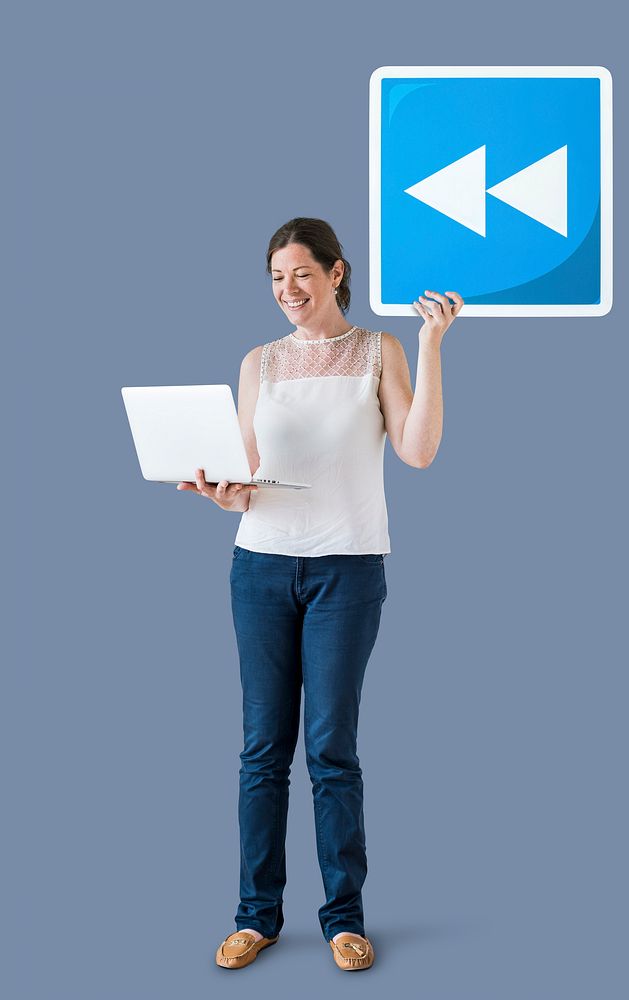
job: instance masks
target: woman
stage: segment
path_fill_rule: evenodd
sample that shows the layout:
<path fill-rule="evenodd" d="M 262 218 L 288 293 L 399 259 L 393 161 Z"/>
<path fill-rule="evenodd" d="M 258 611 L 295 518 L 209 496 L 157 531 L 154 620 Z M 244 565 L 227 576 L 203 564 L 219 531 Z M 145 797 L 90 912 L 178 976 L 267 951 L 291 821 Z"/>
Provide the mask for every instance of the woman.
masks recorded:
<path fill-rule="evenodd" d="M 415 468 L 426 468 L 435 456 L 442 433 L 440 346 L 443 335 L 463 306 L 462 298 L 452 291 L 453 306 L 444 295 L 428 291 L 412 304 L 422 317 L 417 384 L 413 395 L 405 352 L 395 336 L 350 325 L 345 317 L 350 301 L 350 266 L 331 227 L 323 220 L 299 217 L 289 221 L 272 236 L 266 256 L 278 307 L 297 328 L 286 336 L 252 349 L 242 361 L 239 386 L 239 417 L 252 475 L 311 484 L 304 490 L 261 489 L 249 484 L 207 484 L 200 468 L 195 483 L 178 484 L 216 502 L 221 509 L 242 512 L 230 575 L 232 610 L 240 660 L 244 736 L 238 808 L 241 846 L 240 902 L 235 918 L 237 929 L 217 948 L 216 963 L 223 968 L 240 968 L 251 963 L 262 949 L 276 942 L 284 922 L 282 900 L 286 879 L 285 843 L 290 769 L 298 735 L 301 693 L 303 683 L 305 751 L 313 790 L 317 851 L 327 900 L 317 915 L 338 967 L 352 971 L 372 966 L 374 950 L 365 933 L 361 890 L 367 873 L 362 774 L 356 752 L 359 703 L 365 669 L 377 636 L 386 587 L 383 556 L 390 552 L 383 474 L 383 453 L 386 433 L 401 460 Z"/>

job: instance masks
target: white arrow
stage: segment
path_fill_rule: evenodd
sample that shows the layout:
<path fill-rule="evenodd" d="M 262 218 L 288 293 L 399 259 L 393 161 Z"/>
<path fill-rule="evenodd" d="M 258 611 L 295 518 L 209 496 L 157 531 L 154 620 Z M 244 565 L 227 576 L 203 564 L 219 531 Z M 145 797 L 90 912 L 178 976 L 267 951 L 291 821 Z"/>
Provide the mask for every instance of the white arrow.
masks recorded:
<path fill-rule="evenodd" d="M 486 174 L 485 169 L 485 144 L 472 152 L 451 163 L 405 190 L 406 193 L 482 236 L 486 236 L 485 213 L 486 200 L 485 195 Z"/>
<path fill-rule="evenodd" d="M 567 144 L 488 189 L 487 193 L 491 195 L 563 236 L 567 236 Z"/>
<path fill-rule="evenodd" d="M 486 193 L 490 194 L 519 211 L 562 235 L 567 237 L 567 144 L 486 190 L 485 144 L 406 189 L 406 193 L 484 237 L 486 236 Z"/>

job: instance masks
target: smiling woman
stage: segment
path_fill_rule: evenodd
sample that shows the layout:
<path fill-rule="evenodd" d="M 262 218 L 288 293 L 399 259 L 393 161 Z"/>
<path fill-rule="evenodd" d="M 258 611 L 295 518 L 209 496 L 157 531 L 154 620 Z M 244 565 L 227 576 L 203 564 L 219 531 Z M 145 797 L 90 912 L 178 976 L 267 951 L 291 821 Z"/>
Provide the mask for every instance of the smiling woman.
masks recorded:
<path fill-rule="evenodd" d="M 423 456 L 434 441 L 433 392 L 437 384 L 433 347 L 422 355 L 429 382 L 420 384 L 419 416 L 410 423 L 409 447 L 406 434 L 413 397 L 404 349 L 395 337 L 348 323 L 350 265 L 332 228 L 324 220 L 298 217 L 279 228 L 267 247 L 267 267 L 276 303 L 296 329 L 249 352 L 241 365 L 238 413 L 253 476 L 311 484 L 309 490 L 257 490 L 244 497 L 230 575 L 232 612 L 238 647 L 243 695 L 244 746 L 240 756 L 240 901 L 235 917 L 237 929 L 219 947 L 215 961 L 224 968 L 239 968 L 253 961 L 261 949 L 277 940 L 284 922 L 285 854 L 290 769 L 298 736 L 302 686 L 305 698 L 304 739 L 313 795 L 317 849 L 326 898 L 318 913 L 321 930 L 340 969 L 369 968 L 375 959 L 371 942 L 365 937 L 362 888 L 367 873 L 362 773 L 357 752 L 358 712 L 365 669 L 378 635 L 382 606 L 387 596 L 384 559 L 391 549 L 383 477 L 383 453 L 388 429 L 396 452 L 411 466 L 424 468 Z M 443 328 L 431 314 L 435 331 Z"/>

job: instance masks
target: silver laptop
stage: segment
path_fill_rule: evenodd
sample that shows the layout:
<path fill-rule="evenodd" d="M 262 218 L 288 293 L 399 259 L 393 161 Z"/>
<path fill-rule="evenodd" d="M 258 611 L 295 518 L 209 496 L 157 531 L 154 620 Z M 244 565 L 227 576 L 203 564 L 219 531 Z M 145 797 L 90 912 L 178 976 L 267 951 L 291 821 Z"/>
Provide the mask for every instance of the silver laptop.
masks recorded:
<path fill-rule="evenodd" d="M 283 488 L 298 489 L 311 488 L 308 484 L 252 477 L 232 392 L 230 385 L 184 385 L 180 386 L 157 386 L 123 387 L 121 391 L 142 474 L 146 480 L 166 483 L 195 482 L 195 469 L 203 468 L 207 484 L 216 484 L 223 480 L 233 483 L 255 483 L 261 488 Z"/>

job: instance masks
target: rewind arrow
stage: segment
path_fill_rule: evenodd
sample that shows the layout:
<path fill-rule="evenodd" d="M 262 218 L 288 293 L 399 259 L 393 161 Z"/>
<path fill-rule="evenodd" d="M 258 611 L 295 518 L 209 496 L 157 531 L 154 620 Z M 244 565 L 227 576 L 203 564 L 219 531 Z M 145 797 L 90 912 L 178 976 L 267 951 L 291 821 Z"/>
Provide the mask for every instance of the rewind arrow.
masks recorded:
<path fill-rule="evenodd" d="M 486 190 L 486 145 L 482 146 L 458 159 L 404 190 L 407 194 L 482 236 L 486 237 L 486 194 L 490 194 L 504 203 L 567 238 L 567 144 Z"/>

